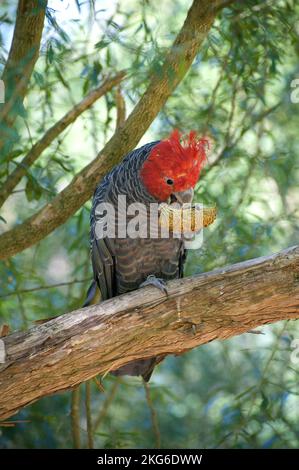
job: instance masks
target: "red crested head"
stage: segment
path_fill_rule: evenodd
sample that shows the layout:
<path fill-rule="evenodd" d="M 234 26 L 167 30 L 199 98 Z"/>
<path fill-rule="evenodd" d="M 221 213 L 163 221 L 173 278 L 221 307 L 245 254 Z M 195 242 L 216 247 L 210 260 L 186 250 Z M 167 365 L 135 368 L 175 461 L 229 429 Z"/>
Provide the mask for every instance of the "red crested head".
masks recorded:
<path fill-rule="evenodd" d="M 149 193 L 159 201 L 165 201 L 170 197 L 172 193 L 184 191 L 193 188 L 197 182 L 202 168 L 207 159 L 206 155 L 206 151 L 209 146 L 209 142 L 207 138 L 198 138 L 195 131 L 191 131 L 188 136 L 183 137 L 178 130 L 174 130 L 168 138 L 163 140 L 153 147 L 148 157 L 141 168 L 140 175 L 143 183 Z"/>

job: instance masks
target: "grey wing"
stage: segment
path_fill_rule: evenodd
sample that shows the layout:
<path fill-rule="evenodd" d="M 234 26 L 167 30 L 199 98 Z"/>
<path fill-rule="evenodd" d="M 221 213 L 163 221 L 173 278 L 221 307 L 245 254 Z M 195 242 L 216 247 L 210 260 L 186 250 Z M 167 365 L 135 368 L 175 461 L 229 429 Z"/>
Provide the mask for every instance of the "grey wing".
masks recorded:
<path fill-rule="evenodd" d="M 184 267 L 187 255 L 187 251 L 185 247 L 183 242 L 182 241 L 179 257 L 179 273 L 178 277 L 181 278 L 185 277 L 184 276 Z"/>
<path fill-rule="evenodd" d="M 115 295 L 115 260 L 114 255 L 113 242 L 109 238 L 98 239 L 94 238 L 92 244 L 91 251 L 91 255 L 94 278 L 100 290 L 102 300 L 109 299 Z"/>
<path fill-rule="evenodd" d="M 115 266 L 114 241 L 106 237 L 96 236 L 100 233 L 99 229 L 105 224 L 105 220 L 97 210 L 99 204 L 109 202 L 107 199 L 107 195 L 111 179 L 111 174 L 108 174 L 96 189 L 94 196 L 90 219 L 91 227 L 90 237 L 91 239 L 91 256 L 94 278 L 94 282 L 90 289 L 92 294 L 87 296 L 92 298 L 93 291 L 97 290 L 97 285 L 100 290 L 102 301 L 115 296 Z"/>

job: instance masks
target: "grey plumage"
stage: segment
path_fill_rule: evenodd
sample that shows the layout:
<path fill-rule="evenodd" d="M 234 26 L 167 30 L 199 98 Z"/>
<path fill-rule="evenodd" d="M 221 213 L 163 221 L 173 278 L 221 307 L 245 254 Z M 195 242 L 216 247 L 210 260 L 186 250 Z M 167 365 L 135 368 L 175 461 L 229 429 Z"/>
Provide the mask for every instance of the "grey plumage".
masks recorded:
<path fill-rule="evenodd" d="M 184 244 L 182 240 L 177 238 L 112 238 L 104 237 L 99 239 L 96 235 L 96 224 L 101 222 L 101 217 L 97 212 L 97 206 L 101 203 L 110 203 L 116 208 L 119 195 L 126 195 L 128 205 L 133 202 L 141 202 L 147 205 L 158 201 L 148 193 L 139 176 L 140 168 L 148 156 L 151 150 L 158 142 L 153 142 L 129 153 L 118 166 L 113 169 L 101 182 L 95 190 L 90 218 L 91 228 L 91 254 L 94 277 L 95 282 L 101 291 L 101 298 L 104 300 L 138 288 L 145 279 L 151 274 L 166 280 L 182 277 L 185 255 Z M 113 372 L 116 375 L 141 375 L 148 381 L 155 366 L 163 357 L 157 358 L 148 358 L 128 364 Z M 95 283 L 89 291 L 85 305 L 89 302 L 92 297 Z"/>

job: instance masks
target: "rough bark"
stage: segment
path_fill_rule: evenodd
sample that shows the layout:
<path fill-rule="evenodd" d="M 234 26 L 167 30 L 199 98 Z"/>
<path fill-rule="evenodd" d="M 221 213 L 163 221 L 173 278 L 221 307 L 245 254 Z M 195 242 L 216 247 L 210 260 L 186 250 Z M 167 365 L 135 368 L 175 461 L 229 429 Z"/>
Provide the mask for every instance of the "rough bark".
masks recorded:
<path fill-rule="evenodd" d="M 0 367 L 0 418 L 5 419 L 30 403 L 46 395 L 70 388 L 98 374 L 104 374 L 133 360 L 164 354 L 179 354 L 205 343 L 218 339 L 223 339 L 240 334 L 262 325 L 285 319 L 299 319 L 299 245 L 270 256 L 254 259 L 221 269 L 168 283 L 168 297 L 153 287 L 147 287 L 109 300 L 97 305 L 66 314 L 51 320 L 26 332 L 14 333 L 1 339 L 6 355 L 5 361 Z"/>
<path fill-rule="evenodd" d="M 0 190 L 0 208 L 29 169 L 39 157 L 45 149 L 49 147 L 54 140 L 72 123 L 85 111 L 91 107 L 95 102 L 113 88 L 113 87 L 121 82 L 125 75 L 123 70 L 112 77 L 108 77 L 100 86 L 93 90 L 68 112 L 47 131 L 39 141 L 35 143 L 31 149 L 14 170 L 3 184 Z"/>
<path fill-rule="evenodd" d="M 181 30 L 165 58 L 164 63 L 159 73 L 154 73 L 146 91 L 130 115 L 121 127 L 117 131 L 94 160 L 75 176 L 72 182 L 57 196 L 32 217 L 13 229 L 0 236 L 0 259 L 6 259 L 27 248 L 37 243 L 62 224 L 82 206 L 92 195 L 96 185 L 111 168 L 120 161 L 123 156 L 135 147 L 160 110 L 187 72 L 191 65 L 200 46 L 206 37 L 222 3 L 218 0 L 194 0 Z"/>

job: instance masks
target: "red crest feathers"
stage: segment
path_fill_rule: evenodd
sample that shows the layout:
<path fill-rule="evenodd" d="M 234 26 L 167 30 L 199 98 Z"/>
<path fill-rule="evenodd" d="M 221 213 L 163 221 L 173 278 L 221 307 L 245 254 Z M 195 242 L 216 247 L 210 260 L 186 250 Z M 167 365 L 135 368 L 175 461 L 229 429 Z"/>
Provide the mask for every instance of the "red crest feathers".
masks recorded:
<path fill-rule="evenodd" d="M 197 159 L 199 164 L 202 166 L 206 160 L 206 149 L 209 149 L 210 144 L 207 138 L 198 138 L 196 132 L 197 131 L 190 131 L 189 135 L 184 137 L 176 128 L 171 134 L 168 139 L 161 141 L 152 151 L 152 153 L 159 153 L 162 157 L 171 154 L 176 156 L 176 157 L 180 156 L 185 163 L 193 159 Z"/>
<path fill-rule="evenodd" d="M 198 138 L 196 131 L 190 131 L 189 135 L 184 137 L 178 130 L 174 130 L 168 138 L 158 143 L 151 151 L 141 170 L 141 177 L 144 184 L 149 193 L 159 200 L 167 200 L 171 193 L 185 190 L 195 186 L 200 174 L 202 168 L 207 159 L 206 152 L 210 145 L 208 138 Z M 166 182 L 170 180 L 174 181 L 171 186 Z"/>

